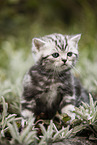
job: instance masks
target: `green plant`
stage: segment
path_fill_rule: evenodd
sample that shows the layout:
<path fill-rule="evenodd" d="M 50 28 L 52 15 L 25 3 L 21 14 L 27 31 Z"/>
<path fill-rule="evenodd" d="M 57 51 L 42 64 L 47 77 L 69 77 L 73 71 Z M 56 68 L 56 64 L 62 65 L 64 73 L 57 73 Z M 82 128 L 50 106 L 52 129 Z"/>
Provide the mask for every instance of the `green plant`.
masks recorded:
<path fill-rule="evenodd" d="M 75 134 L 84 129 L 91 131 L 90 137 L 91 137 L 91 133 L 94 137 L 95 135 L 94 140 L 97 140 L 97 101 L 94 102 L 92 97 L 90 93 L 89 97 L 90 99 L 90 104 L 89 104 L 82 102 L 82 106 L 78 107 L 80 108 L 76 107 L 75 106 L 75 110 L 74 112 L 76 116 L 76 120 L 75 123 L 76 121 L 79 122 L 80 120 L 80 125 L 78 125 L 73 128 L 73 132 L 71 132 Z"/>
<path fill-rule="evenodd" d="M 74 113 L 76 117 L 76 119 L 71 122 L 72 123 L 66 126 L 65 128 L 63 124 L 61 124 L 61 129 L 58 129 L 55 124 L 56 124 L 55 120 L 46 121 L 42 121 L 42 122 L 40 125 L 38 122 L 38 127 L 36 127 L 35 122 L 33 116 L 27 120 L 27 119 L 25 120 L 21 117 L 17 117 L 17 114 L 10 114 L 6 111 L 8 111 L 8 105 L 5 101 L 4 97 L 1 97 L 0 100 L 0 105 L 2 105 L 2 111 L 0 115 L 0 138 L 1 144 L 5 138 L 5 142 L 3 143 L 7 142 L 9 144 L 18 144 L 16 143 L 22 144 L 26 144 L 28 145 L 33 144 L 37 145 L 37 144 L 41 145 L 45 145 L 50 143 L 57 142 L 64 139 L 73 137 L 73 139 L 76 135 L 84 130 L 86 130 L 90 131 L 89 139 L 96 140 L 97 140 L 97 105 L 96 107 L 97 102 L 96 101 L 94 102 L 92 97 L 90 94 L 90 104 L 89 104 L 82 102 L 82 106 L 78 107 L 75 107 L 75 109 Z M 41 134 L 38 134 L 37 130 L 41 130 Z M 62 117 L 63 121 L 65 120 L 64 116 L 63 118 Z M 58 127 L 58 124 L 57 125 Z"/>
<path fill-rule="evenodd" d="M 11 144 L 20 143 L 29 144 L 35 142 L 36 136 L 36 131 L 34 127 L 33 128 L 34 124 L 34 120 L 33 116 L 31 119 L 30 117 L 28 121 L 26 121 L 26 128 L 25 126 L 22 130 L 22 122 L 25 120 L 21 117 L 17 117 L 17 114 L 8 114 L 7 111 L 8 107 L 6 102 L 5 101 L 4 97 L 2 97 L 1 96 L 0 101 L 3 107 L 3 111 L 0 117 L 0 139 L 2 142 L 3 138 L 7 138 L 6 136 L 6 132 L 10 138 L 9 143 Z M 19 131 L 20 130 L 22 131 Z"/>
<path fill-rule="evenodd" d="M 65 127 L 66 128 L 62 127 L 62 129 L 58 130 L 56 126 L 51 119 L 50 124 L 47 129 L 47 131 L 45 128 L 41 123 L 40 126 L 42 132 L 42 136 L 40 136 L 41 139 L 39 145 L 45 145 L 49 143 L 50 142 L 55 142 L 61 140 L 63 140 L 65 138 L 71 137 L 70 136 L 72 132 L 72 128 L 71 130 L 69 130 L 69 126 Z"/>

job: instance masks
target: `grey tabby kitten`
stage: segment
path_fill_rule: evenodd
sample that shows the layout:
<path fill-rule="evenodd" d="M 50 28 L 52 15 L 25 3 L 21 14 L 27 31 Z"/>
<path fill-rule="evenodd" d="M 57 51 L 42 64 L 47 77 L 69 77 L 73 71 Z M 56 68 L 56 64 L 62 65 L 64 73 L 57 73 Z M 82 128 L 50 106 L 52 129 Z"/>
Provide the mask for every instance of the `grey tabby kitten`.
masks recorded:
<path fill-rule="evenodd" d="M 71 70 L 75 65 L 78 58 L 78 42 L 81 36 L 80 34 L 71 36 L 67 35 L 57 34 L 50 34 L 52 35 L 47 35 L 43 37 L 39 38 L 34 38 L 32 41 L 32 47 L 33 57 L 35 58 L 36 62 L 34 66 L 32 66 L 26 74 L 23 81 L 23 92 L 22 111 L 22 115 L 25 117 L 29 117 L 33 112 L 36 117 L 38 116 L 41 118 L 45 119 L 49 119 L 53 118 L 57 111 L 64 113 L 68 113 L 70 114 L 67 114 L 72 116 L 71 112 L 74 108 L 74 106 L 78 106 L 82 103 L 80 101 L 89 102 L 88 95 L 88 94 L 81 85 L 78 79 L 74 77 L 71 73 Z"/>

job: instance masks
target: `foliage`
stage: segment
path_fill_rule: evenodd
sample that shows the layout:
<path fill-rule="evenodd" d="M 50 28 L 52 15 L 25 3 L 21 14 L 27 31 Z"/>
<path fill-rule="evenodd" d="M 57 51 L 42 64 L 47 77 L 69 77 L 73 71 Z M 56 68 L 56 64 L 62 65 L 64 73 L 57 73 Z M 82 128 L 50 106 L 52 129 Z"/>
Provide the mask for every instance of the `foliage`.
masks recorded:
<path fill-rule="evenodd" d="M 78 119 L 81 123 L 81 124 L 75 127 L 74 126 L 73 133 L 77 133 L 78 131 L 79 129 L 79 131 L 83 129 L 87 129 L 89 132 L 89 130 L 91 131 L 93 136 L 92 138 L 93 140 L 97 140 L 97 101 L 94 102 L 92 97 L 90 94 L 90 105 L 86 103 L 82 102 L 83 105 L 79 107 L 80 108 L 75 107 L 75 111 L 74 112 L 76 115 L 76 119 L 73 123 L 77 121 L 78 123 Z M 89 137 L 91 138 L 91 134 Z"/>
<path fill-rule="evenodd" d="M 40 142 L 39 141 L 39 145 L 45 145 L 47 143 L 54 142 L 56 141 L 63 140 L 64 138 L 68 138 L 72 132 L 72 128 L 71 130 L 69 130 L 69 126 L 68 125 L 65 129 L 64 127 L 60 130 L 58 132 L 58 130 L 55 125 L 52 121 L 51 119 L 50 124 L 47 129 L 46 131 L 45 127 L 41 124 L 40 123 L 40 127 L 42 131 L 43 136 L 39 136 L 42 138 Z"/>
<path fill-rule="evenodd" d="M 9 143 L 11 144 L 22 143 L 27 144 L 34 143 L 36 136 L 36 131 L 34 127 L 34 118 L 28 118 L 30 119 L 26 122 L 25 121 L 22 117 L 17 117 L 17 114 L 8 114 L 7 111 L 7 103 L 5 103 L 4 97 L 1 97 L 0 100 L 1 98 L 1 103 L 3 106 L 3 112 L 1 113 L 0 120 L 0 139 L 2 143 L 3 141 L 4 140 L 2 139 L 7 138 Z M 26 123 L 26 128 L 25 126 L 22 130 L 22 122 L 24 124 Z M 8 134 L 6 137 L 6 133 Z"/>
<path fill-rule="evenodd" d="M 10 114 L 7 112 L 8 106 L 6 105 L 8 105 L 5 101 L 4 97 L 1 97 L 0 100 L 0 105 L 4 106 L 3 107 L 0 117 L 0 137 L 1 143 L 15 144 L 19 143 L 30 145 L 31 143 L 35 144 L 44 145 L 53 142 L 57 142 L 64 139 L 68 138 L 73 137 L 84 130 L 88 130 L 88 133 L 90 130 L 89 139 L 96 140 L 97 140 L 97 111 L 96 100 L 94 103 L 91 94 L 90 97 L 90 105 L 86 103 L 83 102 L 83 105 L 78 108 L 76 106 L 74 112 L 76 116 L 76 119 L 71 122 L 71 128 L 70 125 L 67 125 L 67 127 L 64 127 L 62 123 L 61 125 L 61 129 L 58 129 L 55 124 L 56 124 L 55 120 L 49 122 L 47 126 L 46 120 L 41 123 L 40 122 L 36 128 L 35 122 L 33 116 L 27 120 L 25 120 L 21 117 L 17 117 L 17 115 L 15 114 Z M 65 121 L 65 117 L 64 119 L 63 123 Z M 40 129 L 40 133 L 38 132 Z"/>

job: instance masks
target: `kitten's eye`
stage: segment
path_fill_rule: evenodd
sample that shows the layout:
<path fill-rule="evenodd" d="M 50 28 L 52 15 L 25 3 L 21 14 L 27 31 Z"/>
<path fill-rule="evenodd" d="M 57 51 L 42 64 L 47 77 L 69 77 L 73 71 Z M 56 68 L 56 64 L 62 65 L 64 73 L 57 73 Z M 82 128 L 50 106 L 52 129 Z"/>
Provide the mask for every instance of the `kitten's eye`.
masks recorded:
<path fill-rule="evenodd" d="M 72 52 L 68 52 L 67 55 L 67 56 L 71 57 L 73 53 Z"/>
<path fill-rule="evenodd" d="M 55 58 L 59 57 L 59 53 L 54 53 L 51 55 Z"/>

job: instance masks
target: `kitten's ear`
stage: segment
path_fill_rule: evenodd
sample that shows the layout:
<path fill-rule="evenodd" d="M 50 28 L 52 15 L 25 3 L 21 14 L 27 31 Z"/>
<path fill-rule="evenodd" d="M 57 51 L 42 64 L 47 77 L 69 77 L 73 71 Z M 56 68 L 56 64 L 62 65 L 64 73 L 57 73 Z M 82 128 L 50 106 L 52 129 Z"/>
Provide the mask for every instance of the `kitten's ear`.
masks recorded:
<path fill-rule="evenodd" d="M 38 38 L 33 38 L 32 41 L 32 49 L 34 49 L 35 50 L 36 48 L 39 52 L 40 48 L 46 43 L 44 41 Z"/>
<path fill-rule="evenodd" d="M 79 34 L 71 36 L 70 40 L 75 41 L 73 42 L 78 43 L 81 37 L 81 34 Z"/>

